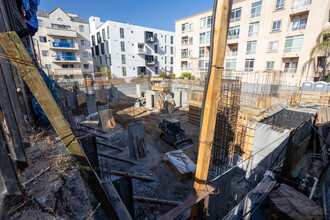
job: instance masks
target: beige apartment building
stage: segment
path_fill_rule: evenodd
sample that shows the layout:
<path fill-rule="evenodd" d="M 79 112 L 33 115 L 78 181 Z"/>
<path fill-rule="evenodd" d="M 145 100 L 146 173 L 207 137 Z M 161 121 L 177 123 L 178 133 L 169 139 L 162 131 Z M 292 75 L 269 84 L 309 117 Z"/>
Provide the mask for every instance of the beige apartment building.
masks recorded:
<path fill-rule="evenodd" d="M 93 65 L 90 40 L 89 39 L 89 25 L 87 21 L 76 14 L 64 12 L 61 8 L 58 7 L 50 12 L 40 11 L 37 12 L 38 22 L 39 28 L 37 33 L 33 36 L 35 48 L 42 67 L 49 76 L 55 80 L 80 79 L 84 77 L 93 77 Z"/>
<path fill-rule="evenodd" d="M 330 27 L 330 0 L 238 0 L 233 3 L 228 34 L 225 62 L 225 70 L 232 72 L 268 72 L 277 71 L 283 74 L 283 84 L 288 85 L 298 85 L 299 81 L 318 80 L 319 74 L 312 64 L 308 64 L 311 49 L 315 44 L 316 39 L 318 35 L 324 27 Z M 209 61 L 210 39 L 212 15 L 213 11 L 209 10 L 176 21 L 176 53 L 175 72 L 177 77 L 184 72 L 190 72 L 197 78 L 204 78 L 207 71 Z M 321 56 L 316 58 L 315 63 L 316 67 L 322 66 L 325 58 Z"/>

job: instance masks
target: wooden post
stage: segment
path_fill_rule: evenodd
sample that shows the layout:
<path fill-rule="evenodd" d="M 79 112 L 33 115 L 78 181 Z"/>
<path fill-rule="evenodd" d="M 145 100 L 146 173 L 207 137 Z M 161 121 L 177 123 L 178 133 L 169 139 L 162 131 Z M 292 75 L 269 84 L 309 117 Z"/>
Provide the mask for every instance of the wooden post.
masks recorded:
<path fill-rule="evenodd" d="M 108 196 L 97 175 L 91 166 L 78 142 L 63 115 L 49 90 L 35 65 L 33 64 L 30 56 L 20 39 L 15 32 L 8 32 L 6 33 L 0 33 L 0 43 L 7 53 L 8 56 L 18 59 L 22 59 L 24 63 L 18 62 L 13 62 L 17 69 L 44 111 L 55 130 L 81 173 L 82 176 L 89 186 L 95 196 L 100 202 L 104 211 L 110 219 L 132 219 L 128 211 L 125 207 L 120 199 L 118 194 L 111 183 L 108 184 L 112 191 Z"/>
<path fill-rule="evenodd" d="M 198 157 L 195 177 L 194 190 L 194 194 L 207 190 L 206 185 L 209 168 L 211 152 L 212 152 L 212 144 L 214 136 L 215 122 L 216 124 L 217 108 L 219 99 L 222 75 L 224 67 L 224 59 L 227 40 L 227 36 L 232 0 L 215 0 L 213 16 L 213 26 L 212 37 L 211 51 L 210 56 L 211 54 L 210 64 L 207 81 L 205 86 L 202 110 L 200 138 Z M 204 199 L 192 207 L 191 212 L 191 219 L 202 219 L 203 215 L 203 202 L 208 199 Z"/>

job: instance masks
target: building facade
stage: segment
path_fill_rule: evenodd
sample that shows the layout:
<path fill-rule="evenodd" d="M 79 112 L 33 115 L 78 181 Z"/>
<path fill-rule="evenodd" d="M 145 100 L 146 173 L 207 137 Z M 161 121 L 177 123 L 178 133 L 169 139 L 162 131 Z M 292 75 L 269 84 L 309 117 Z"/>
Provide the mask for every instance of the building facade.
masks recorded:
<path fill-rule="evenodd" d="M 323 28 L 330 26 L 330 1 L 307 0 L 238 0 L 233 3 L 230 19 L 226 51 L 225 66 L 225 71 L 242 72 L 256 72 L 275 71 L 285 74 L 285 80 L 282 84 L 291 85 L 298 85 L 299 81 L 314 80 L 318 80 L 319 74 L 315 67 L 308 62 L 310 59 L 310 52 L 315 43 L 317 37 Z M 208 67 L 209 57 L 211 23 L 212 17 L 212 9 L 204 12 L 185 18 L 176 21 L 176 61 L 175 72 L 177 76 L 184 72 L 190 72 L 197 77 L 204 77 Z M 315 63 L 316 67 L 321 66 L 325 58 L 321 56 L 316 58 Z"/>
<path fill-rule="evenodd" d="M 105 69 L 110 69 L 112 78 L 129 78 L 136 77 L 140 75 L 157 76 L 160 72 L 173 73 L 174 69 L 174 32 L 165 31 L 156 29 L 133 25 L 128 23 L 123 23 L 112 21 L 101 22 L 99 17 L 90 17 L 89 21 L 90 25 L 93 59 L 95 72 L 104 75 Z"/>
<path fill-rule="evenodd" d="M 37 13 L 39 30 L 33 37 L 35 48 L 42 67 L 49 76 L 55 80 L 72 79 L 80 79 L 84 77 L 93 77 L 93 66 L 88 23 L 85 19 L 79 17 L 75 14 L 64 12 L 61 8 L 57 7 L 52 12 L 38 11 Z"/>

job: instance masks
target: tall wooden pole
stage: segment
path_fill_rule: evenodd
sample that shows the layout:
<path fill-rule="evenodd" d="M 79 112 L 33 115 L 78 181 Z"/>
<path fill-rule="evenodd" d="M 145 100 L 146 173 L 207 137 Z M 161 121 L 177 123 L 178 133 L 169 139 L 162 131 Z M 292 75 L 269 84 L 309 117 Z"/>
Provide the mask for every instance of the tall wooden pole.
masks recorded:
<path fill-rule="evenodd" d="M 227 35 L 229 23 L 229 17 L 231 9 L 232 0 L 215 0 L 213 14 L 213 25 L 211 46 L 210 59 L 210 66 L 208 72 L 208 77 L 205 86 L 202 111 L 200 138 L 198 157 L 195 177 L 194 190 L 194 194 L 207 190 L 206 185 L 209 168 L 211 152 L 212 152 L 212 144 L 214 136 L 215 124 L 216 124 L 217 108 L 220 95 L 221 80 L 224 67 L 224 62 L 227 39 Z M 203 210 L 208 207 L 204 207 L 205 199 L 194 205 L 191 211 L 191 219 L 199 219 L 203 218 Z"/>

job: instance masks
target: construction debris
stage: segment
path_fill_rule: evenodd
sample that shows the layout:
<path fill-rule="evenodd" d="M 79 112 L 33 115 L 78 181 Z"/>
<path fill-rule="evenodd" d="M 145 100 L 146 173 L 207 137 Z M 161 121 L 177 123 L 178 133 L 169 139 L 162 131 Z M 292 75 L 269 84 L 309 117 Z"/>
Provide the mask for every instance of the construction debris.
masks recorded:
<path fill-rule="evenodd" d="M 181 181 L 192 178 L 196 170 L 196 166 L 186 154 L 184 154 L 182 150 L 175 150 L 177 151 L 173 151 L 166 153 L 164 158 L 168 163 L 171 168 L 179 179 Z"/>

